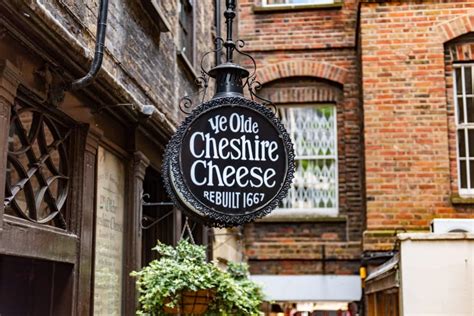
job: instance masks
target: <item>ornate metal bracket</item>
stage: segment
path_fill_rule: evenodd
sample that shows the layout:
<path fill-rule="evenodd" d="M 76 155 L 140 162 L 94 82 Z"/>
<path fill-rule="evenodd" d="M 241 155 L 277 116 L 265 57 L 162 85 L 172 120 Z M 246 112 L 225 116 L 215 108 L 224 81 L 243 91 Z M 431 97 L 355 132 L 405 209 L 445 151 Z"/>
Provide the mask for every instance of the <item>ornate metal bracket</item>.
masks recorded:
<path fill-rule="evenodd" d="M 263 87 L 261 83 L 257 81 L 256 74 L 257 67 L 255 59 L 249 54 L 242 50 L 245 46 L 245 42 L 239 39 L 235 41 L 232 38 L 233 19 L 235 18 L 236 0 L 227 0 L 224 15 L 226 19 L 227 31 L 227 38 L 217 37 L 215 40 L 216 49 L 210 51 L 204 54 L 200 62 L 201 74 L 197 79 L 195 83 L 199 88 L 196 93 L 182 97 L 179 102 L 179 108 L 185 114 L 191 114 L 194 108 L 193 99 L 197 96 L 203 94 L 200 99 L 200 103 L 205 103 L 207 96 L 207 91 L 209 84 L 209 78 L 216 78 L 216 94 L 213 98 L 224 96 L 230 96 L 229 94 L 242 94 L 244 89 L 248 90 L 250 97 L 253 101 L 257 101 L 270 108 L 275 115 L 278 115 L 277 108 L 273 102 L 258 95 L 257 91 Z M 226 62 L 222 64 L 217 63 L 218 65 L 211 69 L 207 69 L 204 65 L 206 60 L 209 55 L 222 52 L 225 49 Z M 250 59 L 252 66 L 251 72 L 234 63 L 234 51 L 240 55 Z M 240 80 L 245 79 L 243 83 Z"/>
<path fill-rule="evenodd" d="M 195 79 L 195 83 L 199 88 L 197 92 L 193 94 L 187 95 L 183 97 L 179 100 L 179 107 L 182 112 L 186 114 L 190 114 L 193 109 L 193 98 L 202 94 L 201 102 L 205 102 L 207 95 L 207 91 L 209 83 L 209 77 L 203 68 L 201 71 L 201 76 Z M 201 60 L 201 69 L 202 67 L 202 62 Z"/>
<path fill-rule="evenodd" d="M 169 215 L 173 214 L 175 210 L 173 209 L 157 219 L 156 219 L 150 224 L 144 226 L 143 222 L 146 218 L 143 217 L 143 213 L 141 213 L 141 218 L 140 225 L 142 230 L 147 230 L 151 228 L 169 216 Z M 149 194 L 143 193 L 141 198 L 141 202 L 142 210 L 143 212 L 143 207 L 158 206 L 174 206 L 174 202 L 145 202 L 144 198 L 149 196 Z M 195 242 L 193 237 L 192 230 L 189 224 L 188 218 L 186 215 L 185 219 L 185 223 L 183 226 L 180 236 L 180 240 L 184 238 L 185 233 L 187 232 L 191 242 L 195 245 Z"/>
<path fill-rule="evenodd" d="M 140 225 L 141 229 L 145 230 L 149 229 L 157 224 L 163 220 L 174 212 L 174 209 L 168 212 L 159 218 L 155 220 L 150 224 L 146 225 L 142 224 L 144 223 L 142 222 L 148 218 L 143 217 L 143 207 L 158 206 L 171 206 L 175 205 L 171 202 L 145 202 L 145 197 L 150 197 L 148 193 L 143 193 L 141 199 L 141 209 L 142 211 L 140 215 Z"/>

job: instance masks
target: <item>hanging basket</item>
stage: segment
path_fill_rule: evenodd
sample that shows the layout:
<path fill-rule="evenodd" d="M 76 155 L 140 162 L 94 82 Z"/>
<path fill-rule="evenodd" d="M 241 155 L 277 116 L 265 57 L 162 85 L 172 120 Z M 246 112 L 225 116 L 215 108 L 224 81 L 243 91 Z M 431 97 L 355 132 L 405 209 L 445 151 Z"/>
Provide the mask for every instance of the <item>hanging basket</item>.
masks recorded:
<path fill-rule="evenodd" d="M 163 311 L 168 314 L 177 314 L 181 313 L 186 315 L 187 314 L 192 314 L 197 315 L 204 314 L 207 310 L 209 305 L 215 296 L 215 292 L 211 289 L 205 289 L 207 290 L 189 291 L 185 291 L 181 292 L 181 297 L 176 306 L 172 308 L 165 305 L 172 300 L 167 300 L 163 307 Z"/>

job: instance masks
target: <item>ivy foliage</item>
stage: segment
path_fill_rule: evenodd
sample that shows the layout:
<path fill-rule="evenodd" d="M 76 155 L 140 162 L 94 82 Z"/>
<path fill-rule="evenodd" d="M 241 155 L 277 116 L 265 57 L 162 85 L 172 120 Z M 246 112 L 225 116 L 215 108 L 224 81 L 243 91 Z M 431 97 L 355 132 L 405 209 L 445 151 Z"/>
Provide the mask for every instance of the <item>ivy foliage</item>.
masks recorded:
<path fill-rule="evenodd" d="M 263 299 L 263 295 L 260 287 L 248 278 L 248 268 L 246 264 L 229 263 L 226 271 L 222 271 L 214 264 L 206 261 L 206 246 L 194 245 L 183 239 L 174 247 L 159 242 L 153 249 L 159 253 L 160 258 L 151 262 L 139 271 L 135 271 L 130 274 L 137 278 L 137 286 L 139 293 L 140 308 L 136 315 L 163 315 L 162 311 L 165 304 L 169 307 L 174 307 L 179 302 L 182 292 L 186 290 L 193 291 L 211 289 L 215 294 L 215 298 L 211 303 L 206 315 L 258 315 L 259 307 Z"/>
<path fill-rule="evenodd" d="M 229 262 L 228 264 L 227 271 L 221 272 L 217 288 L 217 293 L 216 298 L 210 308 L 209 315 L 259 315 L 259 308 L 264 298 L 263 293 L 260 286 L 248 278 L 248 265 L 245 263 L 237 263 Z"/>

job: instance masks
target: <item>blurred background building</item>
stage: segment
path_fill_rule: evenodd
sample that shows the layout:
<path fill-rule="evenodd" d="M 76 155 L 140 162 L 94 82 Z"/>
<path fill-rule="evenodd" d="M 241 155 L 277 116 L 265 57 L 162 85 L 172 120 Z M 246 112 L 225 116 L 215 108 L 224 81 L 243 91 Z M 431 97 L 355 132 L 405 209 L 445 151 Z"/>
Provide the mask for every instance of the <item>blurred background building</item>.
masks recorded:
<path fill-rule="evenodd" d="M 320 314 L 341 309 L 346 310 L 350 301 L 358 301 L 361 296 L 361 284 L 359 272 L 365 218 L 363 140 L 363 122 L 356 39 L 358 3 L 351 1 L 239 1 L 239 37 L 247 43 L 246 48 L 256 60 L 258 68 L 257 78 L 262 84 L 261 95 L 277 105 L 279 115 L 292 137 L 296 156 L 296 173 L 290 193 L 279 208 L 262 220 L 246 226 L 243 230 L 244 252 L 255 280 L 262 282 L 270 299 L 280 303 L 283 310 L 287 310 L 296 303 L 296 310 L 311 312 L 318 309 Z"/>
<path fill-rule="evenodd" d="M 239 0 L 236 37 L 246 41 L 245 51 L 255 57 L 262 96 L 273 101 L 294 142 L 297 164 L 295 179 L 288 198 L 270 216 L 244 227 L 213 230 L 191 222 L 195 240 L 209 245 L 209 255 L 224 265 L 228 260 L 249 262 L 252 277 L 263 284 L 267 298 L 275 303 L 264 307 L 266 312 L 330 315 L 365 313 L 369 315 L 415 315 L 429 311 L 441 311 L 445 315 L 467 315 L 474 310 L 472 281 L 473 245 L 474 166 L 474 0 L 381 1 L 361 0 Z M 111 1 L 108 8 L 107 28 L 102 68 L 92 85 L 79 89 L 71 83 L 88 72 L 94 55 L 100 0 L 0 1 L 0 192 L 4 201 L 0 208 L 0 315 L 134 315 L 136 304 L 135 282 L 128 274 L 155 258 L 151 249 L 157 239 L 172 244 L 178 240 L 186 217 L 169 205 L 159 176 L 163 150 L 183 115 L 178 106 L 180 97 L 195 92 L 201 56 L 212 48 L 224 21 L 216 19 L 222 13 L 225 1 L 199 0 L 169 0 Z M 439 290 L 425 286 L 432 280 Z M 241 63 L 250 68 L 250 61 L 242 58 Z"/>
<path fill-rule="evenodd" d="M 464 315 L 474 314 L 473 296 L 474 226 L 472 172 L 473 124 L 472 81 L 474 1 L 413 1 L 372 3 L 368 1 L 360 3 L 359 44 L 364 115 L 366 211 L 367 215 L 363 243 L 364 253 L 363 264 L 368 266 L 370 279 L 367 283 L 367 309 L 370 315 Z M 378 258 L 388 258 L 398 252 L 399 259 L 392 261 L 393 265 L 374 271 L 378 276 L 370 273 Z M 416 232 L 430 232 L 430 224 L 434 218 L 433 234 L 412 234 Z M 426 287 L 428 279 L 437 289 Z M 405 235 L 395 236 L 401 232 L 412 233 Z"/>
<path fill-rule="evenodd" d="M 395 1 L 273 0 L 249 1 L 241 0 L 239 15 L 239 37 L 247 42 L 246 48 L 256 58 L 262 95 L 276 103 L 281 117 L 293 138 L 297 159 L 297 170 L 293 189 L 285 202 L 269 216 L 243 229 L 242 247 L 256 280 L 263 281 L 271 298 L 287 307 L 299 302 L 314 302 L 315 306 L 301 305 L 301 310 L 313 310 L 329 301 L 346 304 L 359 299 L 366 274 L 378 273 L 369 280 L 368 306 L 370 315 L 397 315 L 404 303 L 407 314 L 418 315 L 424 310 L 469 315 L 474 309 L 470 303 L 448 305 L 459 309 L 439 308 L 444 298 L 472 298 L 472 252 L 461 252 L 466 272 L 441 280 L 439 296 L 431 296 L 412 279 L 408 290 L 426 294 L 426 299 L 415 312 L 405 300 L 410 294 L 402 295 L 400 282 L 391 282 L 378 266 L 394 257 L 411 240 L 427 252 L 435 245 L 452 244 L 453 250 L 466 242 L 472 247 L 472 235 L 463 235 L 474 232 L 471 177 L 472 156 L 470 152 L 473 102 L 472 80 L 474 1 Z M 424 281 L 435 276 L 426 268 L 428 261 L 406 255 L 406 276 L 416 270 Z M 442 251 L 429 255 L 435 272 L 447 273 L 460 261 L 446 262 L 450 255 Z M 397 237 L 400 232 L 431 232 L 432 219 L 438 219 L 438 234 Z M 391 271 L 404 274 L 399 263 L 392 264 Z M 439 234 L 461 232 L 459 236 Z M 333 314 L 340 307 L 332 306 Z"/>

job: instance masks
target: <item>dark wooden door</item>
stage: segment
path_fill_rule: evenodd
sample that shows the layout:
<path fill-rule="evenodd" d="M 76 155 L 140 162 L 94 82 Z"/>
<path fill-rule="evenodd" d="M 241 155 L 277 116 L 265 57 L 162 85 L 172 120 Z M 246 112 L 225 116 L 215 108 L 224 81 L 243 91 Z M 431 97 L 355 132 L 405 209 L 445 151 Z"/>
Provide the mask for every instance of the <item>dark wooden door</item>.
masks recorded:
<path fill-rule="evenodd" d="M 72 301 L 73 265 L 49 261 L 2 255 L 0 258 L 0 315 L 5 316 L 42 316 L 65 315 L 71 315 L 72 309 Z"/>

